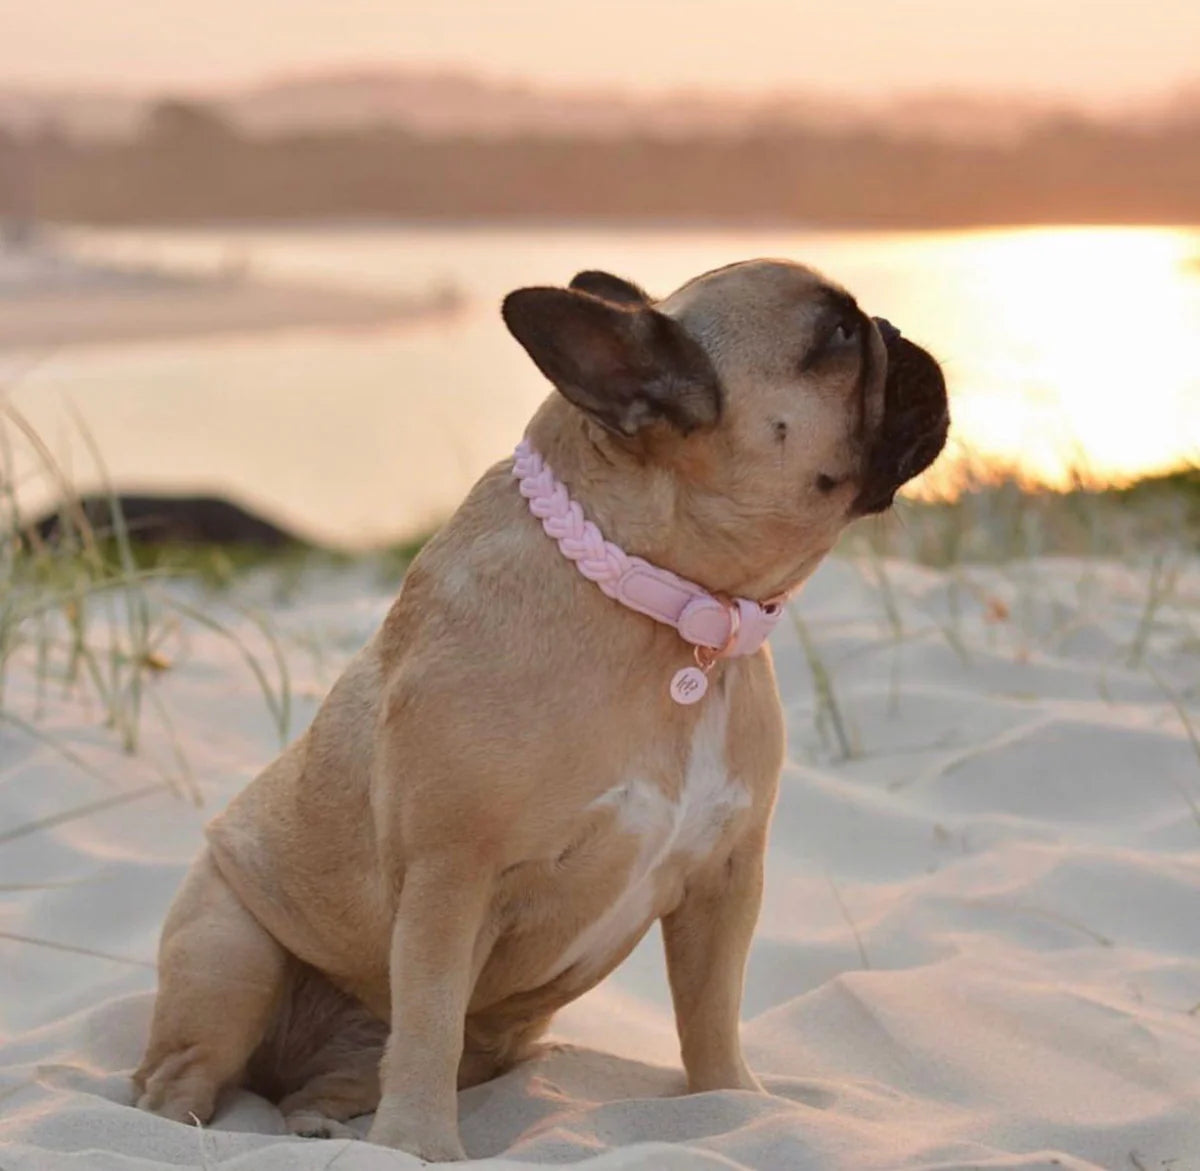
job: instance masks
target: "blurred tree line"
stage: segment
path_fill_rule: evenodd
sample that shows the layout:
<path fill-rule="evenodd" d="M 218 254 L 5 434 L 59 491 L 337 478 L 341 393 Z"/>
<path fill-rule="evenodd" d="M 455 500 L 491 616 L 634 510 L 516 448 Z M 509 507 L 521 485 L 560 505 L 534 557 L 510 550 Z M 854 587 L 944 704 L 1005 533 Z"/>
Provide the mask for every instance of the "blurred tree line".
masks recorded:
<path fill-rule="evenodd" d="M 139 134 L 123 141 L 80 141 L 49 125 L 23 136 L 0 130 L 0 216 L 108 224 L 287 218 L 376 217 L 423 220 L 722 222 L 731 223 L 787 222 L 835 226 L 946 226 L 1051 222 L 1200 222 L 1200 109 L 1151 127 L 1062 116 L 1039 124 L 1014 141 L 971 144 L 880 130 L 766 126 L 744 134 L 685 137 L 424 137 L 394 126 L 249 137 L 211 108 L 170 99 L 153 106 Z"/>

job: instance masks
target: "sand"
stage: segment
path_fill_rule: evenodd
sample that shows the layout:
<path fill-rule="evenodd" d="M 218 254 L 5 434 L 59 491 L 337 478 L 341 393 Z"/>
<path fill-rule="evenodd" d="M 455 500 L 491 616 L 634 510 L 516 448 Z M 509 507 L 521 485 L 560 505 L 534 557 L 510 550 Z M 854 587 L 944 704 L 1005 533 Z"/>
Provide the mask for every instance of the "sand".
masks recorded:
<path fill-rule="evenodd" d="M 1049 559 L 1011 569 L 941 573 L 888 562 L 881 591 L 877 566 L 830 560 L 794 607 L 830 677 L 847 758 L 793 627 L 785 622 L 773 641 L 790 730 L 790 754 L 774 824 L 765 903 L 750 964 L 743 1014 L 747 1056 L 770 1092 L 684 1095 L 657 932 L 611 979 L 558 1017 L 552 1052 L 459 1098 L 464 1145 L 482 1169 L 582 1163 L 592 1171 L 692 1168 L 798 1171 L 1017 1168 L 1196 1171 L 1200 1161 L 1200 755 L 1180 710 L 1200 728 L 1200 566 L 1189 567 L 1161 606 L 1147 614 L 1147 568 Z M 156 685 L 206 804 L 197 810 L 164 788 L 162 770 L 175 759 L 170 737 L 149 717 L 140 756 L 123 757 L 92 706 L 47 692 L 40 729 L 102 776 L 85 773 L 44 741 L 0 724 L 0 1168 L 128 1171 L 160 1166 L 349 1171 L 417 1166 L 416 1159 L 358 1142 L 289 1139 L 270 1103 L 239 1092 L 204 1131 L 132 1110 L 128 1077 L 144 1043 L 154 984 L 152 962 L 161 918 L 209 817 L 275 752 L 279 738 L 251 673 L 225 638 L 193 624 L 163 650 L 172 663 Z M 297 728 L 386 607 L 386 594 L 361 574 L 326 579 L 271 607 L 291 664 Z M 36 698 L 32 668 L 18 665 L 6 680 L 8 708 L 28 713 Z M 254 627 L 228 601 L 209 604 L 249 638 Z"/>
<path fill-rule="evenodd" d="M 14 253 L 0 250 L 0 349 L 43 351 L 78 345 L 107 345 L 193 336 L 240 334 L 309 327 L 332 329 L 381 327 L 456 310 L 462 300 L 451 288 L 410 295 L 379 295 L 356 291 L 260 281 L 238 274 L 190 275 L 149 268 L 124 268 L 87 261 L 51 250 Z"/>

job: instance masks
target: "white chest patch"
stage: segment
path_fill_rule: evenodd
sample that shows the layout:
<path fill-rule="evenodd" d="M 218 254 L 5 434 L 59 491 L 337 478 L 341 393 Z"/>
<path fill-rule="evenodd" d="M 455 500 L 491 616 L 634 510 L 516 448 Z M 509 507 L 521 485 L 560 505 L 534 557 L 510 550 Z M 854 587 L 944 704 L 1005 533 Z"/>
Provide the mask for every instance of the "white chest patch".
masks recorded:
<path fill-rule="evenodd" d="M 702 857 L 710 851 L 734 814 L 751 803 L 746 787 L 729 775 L 725 749 L 728 710 L 723 697 L 711 695 L 701 701 L 705 707 L 696 726 L 684 780 L 677 800 L 672 800 L 654 783 L 637 777 L 613 788 L 592 802 L 590 809 L 614 807 L 621 830 L 637 835 L 640 846 L 625 887 L 611 905 L 577 935 L 555 964 L 550 979 L 576 964 L 600 968 L 654 914 L 655 874 L 666 860 L 680 853 Z"/>

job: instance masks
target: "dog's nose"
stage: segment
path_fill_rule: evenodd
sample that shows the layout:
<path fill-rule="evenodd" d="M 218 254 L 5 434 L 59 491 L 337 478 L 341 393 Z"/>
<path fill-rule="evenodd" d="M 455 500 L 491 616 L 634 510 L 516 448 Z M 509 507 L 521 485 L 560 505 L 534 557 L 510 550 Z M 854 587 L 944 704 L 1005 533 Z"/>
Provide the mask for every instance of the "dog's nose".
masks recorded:
<path fill-rule="evenodd" d="M 889 344 L 899 340 L 901 336 L 901 332 L 886 319 L 876 316 L 873 320 L 880 332 L 885 344 Z"/>

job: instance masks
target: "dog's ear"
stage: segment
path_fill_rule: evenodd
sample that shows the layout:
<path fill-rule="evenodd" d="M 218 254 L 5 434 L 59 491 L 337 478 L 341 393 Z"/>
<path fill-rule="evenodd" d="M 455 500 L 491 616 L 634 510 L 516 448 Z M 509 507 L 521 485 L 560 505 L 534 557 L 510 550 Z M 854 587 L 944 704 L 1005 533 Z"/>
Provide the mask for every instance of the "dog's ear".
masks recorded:
<path fill-rule="evenodd" d="M 504 299 L 502 312 L 506 325 L 550 381 L 570 401 L 615 434 L 632 436 L 653 422 L 664 420 L 683 434 L 718 422 L 722 404 L 719 380 L 703 348 L 672 319 L 645 304 L 623 305 L 574 289 L 536 287 L 517 290 Z"/>
<path fill-rule="evenodd" d="M 618 304 L 635 305 L 649 305 L 652 299 L 640 286 L 607 272 L 596 270 L 588 270 L 579 273 L 572 279 L 569 288 L 586 292 L 605 300 Z"/>

